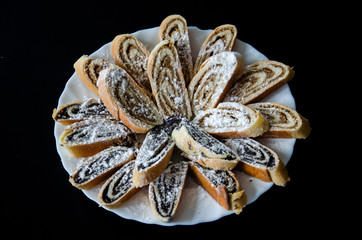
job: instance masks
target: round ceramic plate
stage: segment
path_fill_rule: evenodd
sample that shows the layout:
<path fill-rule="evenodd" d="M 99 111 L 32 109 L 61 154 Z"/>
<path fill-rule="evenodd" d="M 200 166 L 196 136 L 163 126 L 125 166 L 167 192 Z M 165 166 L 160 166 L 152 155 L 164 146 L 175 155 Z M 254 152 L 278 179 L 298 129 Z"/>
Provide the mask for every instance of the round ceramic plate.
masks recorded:
<path fill-rule="evenodd" d="M 233 214 L 233 211 L 228 211 L 223 208 L 212 198 L 208 194 L 192 177 L 188 176 L 178 210 L 174 218 L 168 223 L 161 222 L 152 212 L 148 197 L 148 187 L 144 187 L 135 195 L 120 207 L 111 211 L 124 218 L 138 221 L 143 223 L 165 225 L 169 226 L 176 225 L 190 225 L 205 222 L 213 221 L 228 215 Z M 64 104 L 75 100 L 87 98 L 98 98 L 82 82 L 75 72 L 68 81 L 60 98 L 58 103 L 58 107 Z M 251 203 L 270 188 L 274 184 L 264 182 L 238 171 L 234 171 L 247 196 L 247 204 Z M 269 147 L 274 150 L 286 165 L 292 155 L 295 142 L 295 139 L 261 139 L 261 143 Z M 65 127 L 56 122 L 54 132 L 58 152 L 65 170 L 70 174 L 73 170 L 82 159 L 71 157 L 66 150 L 59 145 L 59 137 Z M 266 57 L 250 45 L 237 39 L 233 51 L 239 52 L 244 58 L 246 65 L 259 61 L 268 60 Z M 293 97 L 287 84 L 286 84 L 261 101 L 277 102 L 288 106 L 295 109 L 295 102 Z M 201 30 L 195 27 L 189 27 L 189 33 L 193 59 L 195 60 L 202 44 L 212 30 Z M 159 27 L 145 29 L 132 34 L 143 43 L 150 52 L 158 42 L 158 33 Z M 89 56 L 103 58 L 114 63 L 110 51 L 111 43 L 108 43 Z M 102 183 L 89 190 L 83 190 L 84 194 L 95 202 Z M 175 149 L 172 157 L 176 158 L 180 157 L 180 152 Z M 242 212 L 240 215 L 242 219 Z"/>

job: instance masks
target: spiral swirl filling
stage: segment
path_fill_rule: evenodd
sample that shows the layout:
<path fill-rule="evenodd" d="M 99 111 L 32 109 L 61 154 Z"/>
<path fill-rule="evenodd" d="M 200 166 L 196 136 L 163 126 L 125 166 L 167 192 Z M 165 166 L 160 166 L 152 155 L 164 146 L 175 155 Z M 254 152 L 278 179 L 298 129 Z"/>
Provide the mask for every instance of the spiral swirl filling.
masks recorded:
<path fill-rule="evenodd" d="M 292 129 L 297 129 L 301 124 L 301 122 L 298 116 L 292 111 L 286 108 L 280 108 L 276 106 L 272 107 L 265 107 L 261 105 L 259 105 L 257 109 L 258 110 L 263 114 L 269 122 L 271 127 L 273 128 Z"/>
<path fill-rule="evenodd" d="M 69 105 L 62 109 L 57 113 L 56 120 L 61 119 L 80 119 L 101 118 L 107 118 L 111 120 L 112 116 L 109 112 L 104 104 L 91 99 L 90 99 L 80 103 L 74 103 L 70 105 Z"/>
<path fill-rule="evenodd" d="M 285 68 L 282 66 L 274 64 L 269 64 L 264 66 L 254 66 L 246 69 L 238 81 L 231 89 L 227 95 L 225 99 L 232 101 L 238 101 L 242 103 L 246 103 L 250 101 L 254 98 L 262 93 L 268 88 L 273 86 L 286 76 L 287 72 Z"/>
<path fill-rule="evenodd" d="M 233 150 L 237 153 L 241 161 L 254 166 L 258 166 L 262 168 L 271 168 L 275 166 L 276 160 L 274 154 L 266 147 L 254 140 L 247 138 L 242 138 L 238 139 L 223 139 L 222 141 Z"/>
<path fill-rule="evenodd" d="M 202 48 L 199 53 L 198 58 L 195 64 L 194 69 L 194 74 L 196 74 L 199 70 L 203 62 L 210 57 L 218 53 L 225 51 L 230 51 L 232 48 L 234 43 L 236 32 L 235 32 L 233 27 L 225 27 L 217 31 L 211 36 L 209 38 L 207 43 Z"/>
<path fill-rule="evenodd" d="M 210 135 L 204 132 L 197 127 L 195 125 L 194 127 L 192 123 L 183 124 L 187 130 L 188 133 L 192 139 L 193 139 L 202 146 L 206 148 L 212 152 L 219 155 L 224 155 L 225 157 L 226 155 L 225 160 L 236 160 L 237 158 L 230 148 L 228 147 L 218 140 L 214 138 Z"/>
<path fill-rule="evenodd" d="M 193 107 L 197 112 L 206 110 L 214 106 L 218 101 L 221 95 L 224 91 L 228 80 L 229 81 L 233 73 L 233 68 L 235 67 L 236 61 L 232 63 L 225 62 L 227 64 L 220 63 L 210 64 L 208 67 L 199 78 L 198 82 L 194 85 L 194 93 L 189 95 L 192 96 Z"/>
<path fill-rule="evenodd" d="M 188 164 L 185 162 L 177 162 L 173 163 L 170 163 L 168 167 L 165 170 L 155 181 L 150 184 L 150 194 L 152 198 L 154 206 L 158 214 L 164 218 L 169 219 L 171 218 L 179 201 L 184 184 L 188 168 Z"/>
<path fill-rule="evenodd" d="M 152 86 L 156 89 L 152 89 L 156 94 L 155 98 L 158 105 L 161 111 L 163 111 L 165 116 L 180 115 L 188 117 L 187 108 L 188 100 L 184 91 L 185 87 L 184 79 L 182 73 L 179 68 L 179 63 L 177 53 L 167 45 L 160 48 L 159 53 L 156 58 L 155 65 L 153 69 L 152 74 L 153 78 L 156 83 Z"/>
<path fill-rule="evenodd" d="M 183 21 L 174 19 L 176 20 L 169 22 L 169 23 L 165 28 L 165 33 L 162 39 L 166 39 L 167 36 L 171 38 L 177 50 L 178 56 L 179 56 L 182 68 L 182 72 L 185 80 L 186 85 L 187 84 L 191 81 L 192 77 L 192 60 L 190 44 L 188 34 L 187 27 Z"/>
<path fill-rule="evenodd" d="M 159 126 L 153 129 L 147 134 L 145 139 L 139 151 L 137 162 L 137 170 L 140 171 L 148 168 L 152 166 L 164 158 L 165 154 L 167 154 L 170 149 L 174 144 L 170 136 Z"/>
<path fill-rule="evenodd" d="M 132 178 L 133 174 L 133 170 L 135 163 L 135 161 L 130 161 L 119 169 L 107 182 L 106 184 L 107 184 L 103 191 L 101 195 L 102 200 L 106 203 L 108 204 L 112 203 L 116 201 L 123 196 L 134 186 L 133 183 Z"/>
<path fill-rule="evenodd" d="M 155 112 L 157 112 L 157 108 L 149 98 L 146 94 L 141 94 L 137 85 L 132 81 L 130 79 L 129 75 L 121 70 L 115 70 L 110 73 L 111 78 L 107 83 L 113 97 L 117 99 L 117 104 L 124 110 L 133 118 L 147 124 L 153 125 L 159 121 L 158 116 L 155 115 Z"/>
<path fill-rule="evenodd" d="M 126 161 L 129 160 L 134 153 L 134 149 L 120 146 L 115 147 L 110 147 L 109 149 L 105 150 L 94 156 L 89 158 L 78 167 L 76 172 L 73 175 L 72 173 L 75 183 L 80 184 L 84 183 L 96 178 L 101 175 L 112 170 L 116 170 L 122 164 Z"/>
<path fill-rule="evenodd" d="M 126 126 L 119 122 L 108 120 L 98 120 L 100 121 L 92 120 L 86 120 L 69 126 L 74 129 L 65 137 L 65 141 L 70 145 L 76 144 L 86 144 L 114 139 L 118 138 L 117 142 L 121 145 L 127 146 L 131 146 L 135 140 L 135 136 Z"/>
<path fill-rule="evenodd" d="M 151 91 L 151 88 L 147 73 L 147 67 L 148 53 L 143 50 L 139 45 L 138 41 L 132 36 L 129 36 L 122 39 L 124 40 L 118 44 L 120 44 L 119 57 L 125 66 L 130 75 L 134 78 L 137 83 L 149 91 Z"/>
<path fill-rule="evenodd" d="M 110 65 L 105 59 L 95 59 L 89 58 L 89 59 L 85 65 L 85 71 L 87 75 L 91 80 L 94 85 L 96 86 L 99 75 L 100 71 L 101 71 L 111 66 Z"/>

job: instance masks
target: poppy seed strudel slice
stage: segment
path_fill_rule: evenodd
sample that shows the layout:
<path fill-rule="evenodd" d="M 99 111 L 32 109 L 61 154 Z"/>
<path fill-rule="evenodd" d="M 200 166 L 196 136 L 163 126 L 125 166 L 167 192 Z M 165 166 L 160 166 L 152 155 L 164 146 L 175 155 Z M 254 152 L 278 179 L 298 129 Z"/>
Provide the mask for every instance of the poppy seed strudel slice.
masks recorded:
<path fill-rule="evenodd" d="M 62 105 L 58 109 L 54 109 L 52 117 L 55 121 L 60 123 L 63 125 L 69 125 L 73 123 L 89 119 L 114 119 L 112 115 L 109 112 L 106 107 L 103 103 L 96 99 L 88 99 L 84 100 L 78 100 Z"/>
<path fill-rule="evenodd" d="M 74 157 L 86 157 L 91 156 L 111 146 L 132 146 L 136 139 L 136 135 L 121 122 L 119 121 L 109 120 L 104 119 L 100 120 L 87 120 L 75 123 L 66 127 L 60 137 L 59 141 L 61 146 L 65 147 Z"/>
<path fill-rule="evenodd" d="M 290 179 L 286 168 L 283 162 L 279 158 L 275 152 L 269 148 L 252 139 L 246 138 L 241 138 L 237 139 L 223 139 L 224 144 L 228 146 L 236 152 L 240 158 L 240 169 L 246 173 L 263 181 L 268 182 L 273 182 L 277 185 L 281 186 L 285 186 Z"/>
<path fill-rule="evenodd" d="M 115 172 L 119 168 L 131 160 L 135 158 L 136 154 L 136 148 L 130 147 L 132 148 L 121 146 L 114 146 L 116 147 L 111 147 L 104 150 L 95 155 L 88 158 L 83 161 L 73 171 L 69 179 L 72 185 L 80 189 L 87 189 L 91 188 L 105 179 Z"/>
<path fill-rule="evenodd" d="M 183 161 L 179 162 L 170 162 L 168 166 L 162 174 L 154 181 L 150 183 L 149 188 L 149 198 L 153 212 L 160 220 L 166 222 L 170 221 L 175 214 L 177 210 L 185 183 L 188 170 L 188 163 Z"/>
<path fill-rule="evenodd" d="M 124 165 L 113 175 L 104 183 L 99 192 L 98 199 L 102 206 L 112 209 L 120 206 L 135 194 L 137 193 L 140 188 L 138 188 L 133 184 L 132 179 L 133 171 L 135 162 L 133 159 Z"/>

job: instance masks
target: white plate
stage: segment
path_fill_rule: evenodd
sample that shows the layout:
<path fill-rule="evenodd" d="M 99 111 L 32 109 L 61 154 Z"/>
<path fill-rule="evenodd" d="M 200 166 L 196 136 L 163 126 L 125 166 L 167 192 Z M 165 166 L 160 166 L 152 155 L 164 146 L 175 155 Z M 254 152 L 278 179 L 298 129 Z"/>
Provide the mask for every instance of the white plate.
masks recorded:
<path fill-rule="evenodd" d="M 188 177 L 179 207 L 175 217 L 168 223 L 161 222 L 152 212 L 148 198 L 148 188 L 144 187 L 139 192 L 120 207 L 111 211 L 124 218 L 134 220 L 145 223 L 171 226 L 174 225 L 191 225 L 199 223 L 213 221 L 225 216 L 234 213 L 231 211 L 227 211 L 223 208 L 212 198 L 190 177 Z M 58 107 L 66 103 L 79 99 L 87 98 L 91 97 L 96 98 L 97 96 L 89 90 L 82 82 L 75 72 L 68 81 L 58 103 Z M 235 171 L 237 177 L 247 196 L 247 204 L 250 204 L 271 187 L 274 183 L 266 183 L 238 171 Z M 295 139 L 263 139 L 262 143 L 274 150 L 280 157 L 286 165 L 292 155 L 295 142 Z M 55 122 L 55 127 L 54 132 L 56 140 L 57 149 L 64 167 L 69 174 L 81 160 L 70 156 L 65 149 L 60 146 L 58 139 L 65 127 Z M 245 58 L 245 65 L 258 61 L 267 60 L 265 56 L 248 44 L 237 39 L 233 50 L 238 52 Z M 295 109 L 295 102 L 287 84 L 276 91 L 263 100 L 284 104 Z M 196 59 L 199 50 L 203 42 L 212 30 L 201 30 L 195 27 L 189 27 L 189 32 L 193 58 Z M 159 27 L 147 29 L 133 33 L 147 48 L 150 52 L 158 41 L 158 33 Z M 101 57 L 113 63 L 113 61 L 110 51 L 111 43 L 108 43 L 89 56 L 96 57 Z M 86 196 L 97 202 L 97 197 L 101 184 L 90 190 L 83 190 Z M 172 157 L 179 157 L 179 153 L 176 149 Z M 242 212 L 240 216 L 242 219 Z"/>

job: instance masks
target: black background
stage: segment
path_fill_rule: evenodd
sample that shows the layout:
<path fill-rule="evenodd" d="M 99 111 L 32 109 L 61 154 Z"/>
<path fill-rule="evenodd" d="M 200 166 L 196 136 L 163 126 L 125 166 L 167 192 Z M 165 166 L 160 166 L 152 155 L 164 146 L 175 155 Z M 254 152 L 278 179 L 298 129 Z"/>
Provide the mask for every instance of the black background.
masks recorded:
<path fill-rule="evenodd" d="M 217 4 L 207 3 L 178 4 L 134 1 L 127 3 L 120 1 L 117 5 L 105 1 L 89 2 L 79 5 L 64 1 L 50 2 L 46 5 L 32 2 L 1 1 L 1 47 L 0 58 L 2 99 L 6 106 L 1 118 L 1 131 L 6 141 L 2 146 L 2 162 L 6 165 L 0 170 L 1 182 L 1 217 L 7 222 L 0 227 L 15 234 L 46 238 L 86 236 L 116 237 L 121 238 L 126 234 L 143 237 L 174 234 L 175 237 L 199 233 L 212 236 L 219 233 L 226 237 L 275 237 L 293 234 L 301 237 L 324 233 L 320 228 L 326 217 L 325 202 L 321 199 L 324 180 L 319 179 L 320 168 L 310 166 L 320 160 L 320 143 L 317 139 L 320 112 L 316 110 L 315 103 L 319 91 L 317 87 L 318 77 L 312 75 L 319 60 L 316 50 L 323 43 L 319 37 L 330 32 L 324 21 L 315 19 L 321 10 L 296 3 L 290 5 L 257 3 L 251 6 L 245 3 L 221 1 Z M 74 72 L 73 64 L 82 54 L 90 54 L 112 40 L 117 35 L 157 26 L 170 14 L 180 14 L 186 18 L 189 26 L 197 26 L 202 29 L 212 29 L 222 24 L 234 24 L 238 30 L 238 39 L 250 44 L 269 58 L 293 66 L 296 73 L 295 77 L 289 84 L 296 102 L 297 110 L 310 121 L 313 131 L 307 140 L 297 140 L 292 158 L 287 166 L 291 180 L 285 188 L 274 186 L 251 205 L 247 206 L 239 216 L 231 215 L 214 222 L 200 224 L 193 226 L 161 227 L 124 219 L 101 208 L 68 182 L 68 174 L 63 168 L 56 150 L 53 132 L 54 124 L 51 115 L 67 81 Z"/>

